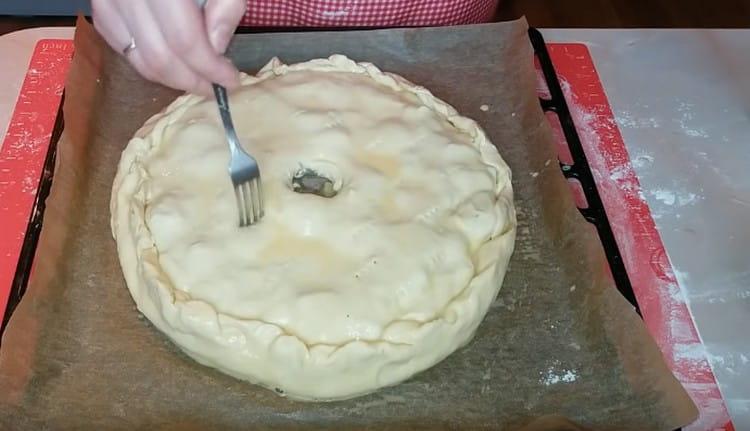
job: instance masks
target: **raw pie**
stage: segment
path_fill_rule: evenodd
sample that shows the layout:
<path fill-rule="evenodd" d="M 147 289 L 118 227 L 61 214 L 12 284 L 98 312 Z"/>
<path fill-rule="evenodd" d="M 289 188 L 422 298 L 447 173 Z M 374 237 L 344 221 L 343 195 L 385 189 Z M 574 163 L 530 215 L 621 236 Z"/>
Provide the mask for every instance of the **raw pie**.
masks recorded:
<path fill-rule="evenodd" d="M 470 340 L 500 288 L 514 244 L 516 223 L 509 169 L 481 128 L 425 89 L 367 63 L 357 63 L 339 55 L 292 65 L 273 60 L 255 76 L 242 75 L 242 87 L 231 95 L 231 106 L 240 139 L 261 166 L 266 206 L 265 219 L 250 228 L 239 228 L 235 198 L 227 171 L 228 151 L 214 100 L 186 94 L 144 124 L 124 150 L 111 195 L 112 227 L 127 285 L 141 313 L 189 355 L 201 363 L 297 399 L 328 400 L 357 396 L 401 381 L 433 365 Z M 325 190 L 304 189 L 304 178 L 325 186 Z"/>

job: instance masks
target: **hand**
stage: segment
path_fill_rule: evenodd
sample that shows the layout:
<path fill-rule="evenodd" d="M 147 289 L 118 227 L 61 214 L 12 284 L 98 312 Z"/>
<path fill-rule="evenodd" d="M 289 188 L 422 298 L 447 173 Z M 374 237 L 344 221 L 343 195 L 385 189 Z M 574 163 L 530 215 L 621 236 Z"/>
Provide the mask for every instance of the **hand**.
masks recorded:
<path fill-rule="evenodd" d="M 147 79 L 174 88 L 204 95 L 212 94 L 211 83 L 219 83 L 230 89 L 239 85 L 238 71 L 223 55 L 235 30 L 245 11 L 246 0 L 209 0 L 202 10 L 194 0 L 92 0 L 93 19 L 95 27 L 113 49 L 124 54 L 135 69 Z M 133 40 L 135 48 L 126 50 Z"/>

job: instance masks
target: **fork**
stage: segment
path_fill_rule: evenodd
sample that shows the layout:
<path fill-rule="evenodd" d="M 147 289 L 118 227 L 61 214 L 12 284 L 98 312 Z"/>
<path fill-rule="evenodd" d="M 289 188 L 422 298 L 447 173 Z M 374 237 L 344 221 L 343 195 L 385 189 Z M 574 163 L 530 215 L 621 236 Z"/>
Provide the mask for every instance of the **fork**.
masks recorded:
<path fill-rule="evenodd" d="M 242 148 L 236 133 L 230 113 L 228 96 L 225 88 L 218 84 L 213 84 L 214 93 L 216 98 L 230 151 L 229 173 L 233 184 L 239 212 L 239 224 L 242 228 L 256 223 L 264 216 L 263 199 L 263 194 L 259 167 L 257 161 Z"/>

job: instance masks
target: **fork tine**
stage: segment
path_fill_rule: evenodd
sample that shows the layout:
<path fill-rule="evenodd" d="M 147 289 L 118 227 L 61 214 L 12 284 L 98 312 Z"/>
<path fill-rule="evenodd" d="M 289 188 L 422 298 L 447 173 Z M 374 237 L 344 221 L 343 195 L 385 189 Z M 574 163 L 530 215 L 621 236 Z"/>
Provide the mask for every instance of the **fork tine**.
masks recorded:
<path fill-rule="evenodd" d="M 243 185 L 244 200 L 243 201 L 244 209 L 246 216 L 246 226 L 250 226 L 255 223 L 254 214 L 252 208 L 252 200 L 248 186 L 248 182 L 244 182 Z"/>
<path fill-rule="evenodd" d="M 254 187 L 255 183 L 254 179 L 249 185 L 250 191 L 251 191 L 250 195 L 250 199 L 254 217 L 254 223 L 258 223 L 260 220 L 260 216 L 258 210 L 257 197 L 257 193 Z"/>
<path fill-rule="evenodd" d="M 255 214 L 255 209 L 253 205 L 253 194 L 252 181 L 246 181 L 242 184 L 245 188 L 245 210 L 248 216 L 248 222 L 251 226 L 258 220 Z"/>
<path fill-rule="evenodd" d="M 249 197 L 247 187 L 246 188 L 247 182 L 243 183 L 242 191 L 243 199 L 241 203 L 243 210 L 244 215 L 245 213 L 245 221 L 244 226 L 249 226 L 254 223 L 252 210 L 248 204 Z"/>
<path fill-rule="evenodd" d="M 244 202 L 243 202 L 247 218 L 247 222 L 246 226 L 252 226 L 255 222 L 254 213 L 252 207 L 252 199 L 250 191 L 248 186 L 248 182 L 245 182 L 244 185 Z"/>
<path fill-rule="evenodd" d="M 242 194 L 242 190 L 241 185 L 234 186 L 237 208 L 238 208 L 239 222 L 240 226 L 243 227 L 247 225 L 245 208 L 243 202 L 244 200 Z"/>
<path fill-rule="evenodd" d="M 240 192 L 239 190 L 235 185 L 234 190 L 236 204 L 238 208 L 238 218 L 240 226 L 242 225 L 243 217 L 241 210 L 239 208 L 240 199 L 241 199 L 239 194 Z"/>
<path fill-rule="evenodd" d="M 258 176 L 256 185 L 258 193 L 257 194 L 258 199 L 259 217 L 263 218 L 264 214 L 264 204 L 263 193 L 262 184 L 260 176 Z"/>
<path fill-rule="evenodd" d="M 253 206 L 254 215 L 257 221 L 262 217 L 262 205 L 261 200 L 262 192 L 260 189 L 260 183 L 258 178 L 256 178 L 251 181 L 250 187 L 251 189 L 251 194 Z"/>

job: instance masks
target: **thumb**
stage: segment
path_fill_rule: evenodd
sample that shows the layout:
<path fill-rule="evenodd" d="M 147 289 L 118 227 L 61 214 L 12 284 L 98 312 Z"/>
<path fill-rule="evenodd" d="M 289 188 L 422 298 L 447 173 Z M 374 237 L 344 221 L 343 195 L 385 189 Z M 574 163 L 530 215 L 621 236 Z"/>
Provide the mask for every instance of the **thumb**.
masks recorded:
<path fill-rule="evenodd" d="M 247 3 L 246 0 L 209 0 L 205 6 L 204 14 L 205 23 L 211 45 L 217 54 L 224 54 L 237 26 L 241 20 L 245 12 Z"/>

